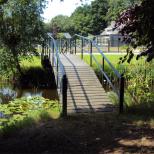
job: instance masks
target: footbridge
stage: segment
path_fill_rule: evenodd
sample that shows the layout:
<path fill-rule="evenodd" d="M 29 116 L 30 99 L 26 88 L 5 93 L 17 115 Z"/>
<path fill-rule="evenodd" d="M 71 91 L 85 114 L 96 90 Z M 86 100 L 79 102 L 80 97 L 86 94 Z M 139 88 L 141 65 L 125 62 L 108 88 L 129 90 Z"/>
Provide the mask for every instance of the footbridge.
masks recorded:
<path fill-rule="evenodd" d="M 60 101 L 62 108 L 62 113 L 65 117 L 66 115 L 72 113 L 98 112 L 113 112 L 119 110 L 119 112 L 123 112 L 124 88 L 124 79 L 123 74 L 119 73 L 107 58 L 103 52 L 98 46 L 95 41 L 86 37 L 75 34 L 72 38 L 66 40 L 66 39 L 55 40 L 52 36 L 48 35 L 48 37 L 44 43 L 42 50 L 42 59 L 44 56 L 48 56 L 54 71 L 55 78 Z M 107 93 L 105 92 L 104 87 L 108 87 L 107 86 L 111 89 L 117 94 L 119 101 L 117 105 L 113 105 L 108 97 Z M 99 80 L 92 68 L 94 64 L 97 66 L 101 80 Z M 101 59 L 101 64 L 93 54 L 94 51 L 100 54 L 102 58 Z M 88 55 L 90 65 L 84 62 L 83 59 L 85 54 Z M 106 72 L 105 65 L 108 65 L 110 72 Z"/>

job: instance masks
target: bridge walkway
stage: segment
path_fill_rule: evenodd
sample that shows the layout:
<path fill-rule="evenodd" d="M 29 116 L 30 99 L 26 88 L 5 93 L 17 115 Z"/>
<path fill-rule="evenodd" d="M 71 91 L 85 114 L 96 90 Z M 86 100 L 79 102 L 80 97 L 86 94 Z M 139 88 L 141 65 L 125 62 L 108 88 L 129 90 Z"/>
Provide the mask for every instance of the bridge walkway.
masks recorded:
<path fill-rule="evenodd" d="M 101 84 L 92 68 L 82 60 L 76 55 L 68 54 L 59 54 L 60 59 L 64 67 L 67 77 L 68 81 L 67 98 L 67 112 L 70 113 L 74 113 L 97 112 L 110 112 L 115 111 L 115 107 L 113 106 Z M 51 57 L 51 61 L 52 63 L 52 59 Z M 61 102 L 61 98 L 60 96 L 60 100 Z"/>

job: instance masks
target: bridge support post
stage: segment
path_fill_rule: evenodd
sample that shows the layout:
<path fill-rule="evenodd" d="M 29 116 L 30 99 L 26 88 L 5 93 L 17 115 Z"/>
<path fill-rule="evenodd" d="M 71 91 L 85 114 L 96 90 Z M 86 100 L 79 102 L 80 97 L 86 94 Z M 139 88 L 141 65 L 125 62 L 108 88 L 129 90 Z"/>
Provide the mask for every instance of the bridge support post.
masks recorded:
<path fill-rule="evenodd" d="M 55 61 L 54 57 L 54 53 L 55 55 L 54 50 L 54 43 L 52 41 L 52 65 L 54 68 L 54 59 Z"/>
<path fill-rule="evenodd" d="M 122 73 L 120 80 L 120 91 L 119 96 L 120 94 L 119 99 L 119 113 L 123 113 L 123 109 L 124 95 L 124 77 Z"/>
<path fill-rule="evenodd" d="M 76 53 L 76 38 L 74 43 L 75 47 L 75 55 Z"/>
<path fill-rule="evenodd" d="M 41 57 L 41 61 L 43 61 L 44 57 L 44 43 L 43 41 L 42 48 Z"/>
<path fill-rule="evenodd" d="M 67 81 L 68 83 L 66 75 L 63 75 L 62 80 L 62 115 L 63 117 L 67 117 Z"/>
<path fill-rule="evenodd" d="M 82 37 L 81 44 L 81 59 L 83 59 L 83 51 L 84 41 Z"/>
<path fill-rule="evenodd" d="M 102 61 L 102 65 L 103 73 L 105 70 L 104 71 L 105 68 L 105 61 L 103 56 Z M 102 73 L 102 85 L 104 85 L 104 75 Z"/>
<path fill-rule="evenodd" d="M 69 42 L 70 46 L 69 45 L 70 49 L 70 54 L 72 54 L 72 49 L 71 51 L 72 47 L 71 42 L 72 42 L 69 38 Z"/>
<path fill-rule="evenodd" d="M 92 66 L 92 41 L 90 41 L 90 66 Z"/>

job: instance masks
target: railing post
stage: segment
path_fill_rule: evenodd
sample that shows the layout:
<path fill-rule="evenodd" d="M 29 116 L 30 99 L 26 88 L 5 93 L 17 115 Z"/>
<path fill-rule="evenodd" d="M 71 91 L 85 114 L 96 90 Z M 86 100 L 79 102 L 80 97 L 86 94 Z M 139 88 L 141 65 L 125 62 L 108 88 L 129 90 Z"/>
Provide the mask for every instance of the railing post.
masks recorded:
<path fill-rule="evenodd" d="M 76 53 L 76 38 L 75 41 L 74 45 L 75 43 L 75 55 Z"/>
<path fill-rule="evenodd" d="M 62 80 L 62 115 L 63 117 L 67 117 L 67 81 L 68 83 L 66 75 L 63 75 Z"/>
<path fill-rule="evenodd" d="M 42 47 L 41 60 L 43 60 L 44 56 L 44 43 L 43 41 Z"/>
<path fill-rule="evenodd" d="M 59 65 L 58 67 L 59 63 L 58 65 L 59 62 L 57 57 L 56 69 L 57 73 L 57 88 L 59 83 L 58 84 L 59 75 L 58 77 L 59 73 L 58 70 L 59 72 Z"/>
<path fill-rule="evenodd" d="M 50 61 L 50 39 L 48 37 L 48 57 Z"/>
<path fill-rule="evenodd" d="M 123 109 L 124 95 L 124 77 L 122 73 L 120 80 L 120 87 L 119 96 L 120 94 L 119 99 L 119 113 L 123 113 Z"/>
<path fill-rule="evenodd" d="M 105 64 L 104 57 L 102 59 L 102 67 L 104 73 L 105 68 Z M 102 85 L 104 85 L 104 75 L 102 73 Z"/>
<path fill-rule="evenodd" d="M 90 66 L 92 66 L 92 41 L 90 41 Z"/>
<path fill-rule="evenodd" d="M 110 40 L 108 38 L 108 52 L 110 52 Z"/>
<path fill-rule="evenodd" d="M 60 53 L 62 53 L 62 45 L 63 41 L 64 40 L 60 39 Z"/>
<path fill-rule="evenodd" d="M 72 40 L 69 40 L 70 48 L 70 54 L 72 54 L 71 48 L 72 48 L 71 44 Z"/>
<path fill-rule="evenodd" d="M 52 40 L 52 65 L 54 68 L 54 59 L 55 61 L 54 56 L 54 42 Z"/>
<path fill-rule="evenodd" d="M 83 39 L 82 37 L 81 46 L 81 59 L 83 59 L 83 42 L 84 44 Z"/>
<path fill-rule="evenodd" d="M 67 54 L 68 46 L 68 41 L 66 39 L 66 52 Z"/>

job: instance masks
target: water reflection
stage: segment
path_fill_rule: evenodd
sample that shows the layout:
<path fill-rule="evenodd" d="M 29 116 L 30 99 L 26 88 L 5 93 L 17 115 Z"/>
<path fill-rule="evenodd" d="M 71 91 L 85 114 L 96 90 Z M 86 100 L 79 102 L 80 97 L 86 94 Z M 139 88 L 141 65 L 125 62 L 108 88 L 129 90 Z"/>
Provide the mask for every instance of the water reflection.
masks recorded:
<path fill-rule="evenodd" d="M 25 97 L 41 96 L 45 98 L 51 99 L 52 100 L 56 100 L 58 99 L 58 95 L 56 89 L 40 89 L 36 88 L 30 89 L 21 89 L 13 87 L 10 83 L 6 82 L 0 82 L 0 103 L 7 103 L 12 100 L 16 98 Z"/>

